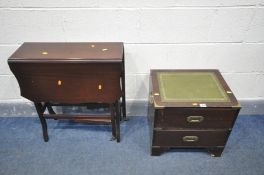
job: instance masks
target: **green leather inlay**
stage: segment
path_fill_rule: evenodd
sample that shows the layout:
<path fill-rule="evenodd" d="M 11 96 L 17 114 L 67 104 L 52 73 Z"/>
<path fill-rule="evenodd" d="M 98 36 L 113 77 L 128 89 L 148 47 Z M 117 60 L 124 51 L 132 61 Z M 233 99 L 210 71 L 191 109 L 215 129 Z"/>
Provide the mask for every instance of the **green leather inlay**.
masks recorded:
<path fill-rule="evenodd" d="M 166 102 L 229 102 L 230 100 L 227 95 L 217 78 L 213 72 L 158 72 L 157 74 L 160 91 L 161 101 Z"/>

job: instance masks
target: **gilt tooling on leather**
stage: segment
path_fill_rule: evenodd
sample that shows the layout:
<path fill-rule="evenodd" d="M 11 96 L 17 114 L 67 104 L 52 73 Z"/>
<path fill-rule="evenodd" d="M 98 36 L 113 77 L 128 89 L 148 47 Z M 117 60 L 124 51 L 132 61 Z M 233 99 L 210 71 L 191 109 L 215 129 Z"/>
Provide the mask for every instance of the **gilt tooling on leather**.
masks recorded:
<path fill-rule="evenodd" d="M 209 72 L 204 73 L 196 72 L 159 72 L 158 75 L 158 81 L 160 89 L 161 99 L 164 102 L 176 101 L 189 102 L 220 102 L 218 101 L 225 102 L 229 102 L 230 100 L 227 95 L 214 73 Z"/>

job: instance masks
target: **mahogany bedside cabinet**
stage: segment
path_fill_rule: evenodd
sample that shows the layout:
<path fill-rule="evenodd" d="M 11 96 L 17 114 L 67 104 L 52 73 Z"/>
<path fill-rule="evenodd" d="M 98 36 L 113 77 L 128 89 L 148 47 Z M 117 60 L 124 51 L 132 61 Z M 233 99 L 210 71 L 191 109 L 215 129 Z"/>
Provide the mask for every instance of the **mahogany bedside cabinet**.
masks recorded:
<path fill-rule="evenodd" d="M 48 142 L 48 136 L 46 119 L 68 119 L 80 122 L 103 124 L 112 124 L 112 136 L 119 142 L 120 140 L 120 116 L 122 112 L 122 118 L 126 118 L 125 97 L 124 47 L 122 43 L 96 43 L 23 43 L 7 61 L 19 84 L 22 96 L 34 102 L 42 127 L 44 140 Z M 89 105 L 89 103 L 106 104 L 110 106 L 110 115 L 97 116 L 93 115 L 81 115 L 59 114 L 55 113 L 52 106 L 76 105 Z M 44 113 L 48 108 L 48 114 Z M 120 98 L 122 100 L 120 105 Z"/>
<path fill-rule="evenodd" d="M 232 128 L 240 110 L 240 106 L 233 93 L 230 89 L 218 70 L 151 70 L 150 91 L 150 103 L 148 113 L 148 118 L 150 126 L 151 140 L 151 155 L 159 155 L 170 148 L 204 148 L 213 156 L 219 157 L 222 153 Z"/>

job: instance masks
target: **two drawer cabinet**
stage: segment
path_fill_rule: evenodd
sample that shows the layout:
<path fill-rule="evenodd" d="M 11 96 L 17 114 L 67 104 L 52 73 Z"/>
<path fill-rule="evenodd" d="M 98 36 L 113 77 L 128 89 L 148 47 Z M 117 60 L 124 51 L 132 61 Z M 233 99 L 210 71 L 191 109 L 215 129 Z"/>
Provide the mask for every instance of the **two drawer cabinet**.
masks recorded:
<path fill-rule="evenodd" d="M 149 109 L 148 112 L 148 118 L 150 126 L 151 148 L 151 155 L 159 155 L 170 148 L 202 148 L 207 149 L 212 156 L 221 156 L 226 143 L 240 109 L 240 107 L 234 95 L 226 83 L 218 70 L 151 70 Z"/>

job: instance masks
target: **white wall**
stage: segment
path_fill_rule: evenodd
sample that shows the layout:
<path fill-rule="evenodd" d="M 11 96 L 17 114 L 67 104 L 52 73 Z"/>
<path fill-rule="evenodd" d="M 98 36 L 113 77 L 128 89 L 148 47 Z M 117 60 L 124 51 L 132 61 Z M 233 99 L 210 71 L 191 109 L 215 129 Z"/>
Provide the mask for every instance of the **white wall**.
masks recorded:
<path fill-rule="evenodd" d="M 16 101 L 22 99 L 19 94 L 19 87 L 7 64 L 7 59 L 22 42 L 29 41 L 59 41 L 63 42 L 88 41 L 121 41 L 125 43 L 126 60 L 127 96 L 128 100 L 146 100 L 148 92 L 148 77 L 150 68 L 213 68 L 220 69 L 231 88 L 240 100 L 264 100 L 264 0 L 135 0 L 22 0 L 18 1 L 12 0 L 0 0 L 0 101 Z"/>

